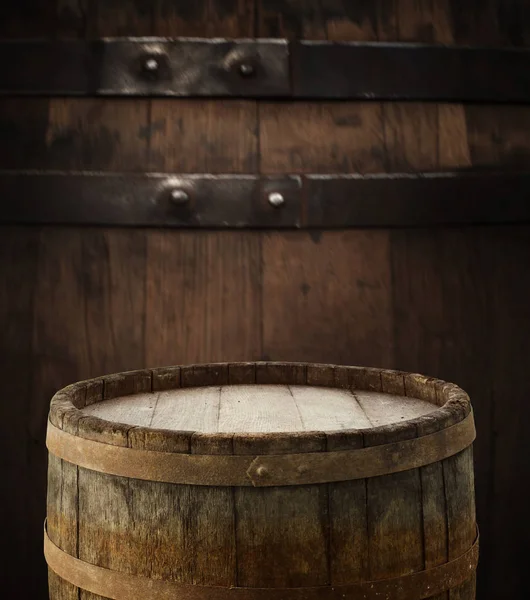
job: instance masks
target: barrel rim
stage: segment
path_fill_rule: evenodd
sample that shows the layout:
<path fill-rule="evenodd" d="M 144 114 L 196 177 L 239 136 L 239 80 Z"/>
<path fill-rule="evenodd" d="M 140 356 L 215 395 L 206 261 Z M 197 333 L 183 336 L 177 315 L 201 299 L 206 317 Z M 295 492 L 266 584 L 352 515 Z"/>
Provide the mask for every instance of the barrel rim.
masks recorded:
<path fill-rule="evenodd" d="M 415 373 L 380 368 L 312 363 L 267 361 L 243 363 L 239 362 L 194 364 L 123 372 L 77 382 L 57 391 L 50 404 L 49 420 L 56 427 L 83 438 L 113 445 L 181 453 L 206 454 L 279 454 L 293 452 L 312 452 L 364 448 L 427 435 L 455 425 L 467 417 L 472 410 L 468 394 L 455 384 Z M 328 431 L 248 433 L 209 433 L 193 431 L 178 431 L 137 426 L 111 421 L 84 414 L 81 409 L 95 402 L 134 394 L 190 387 L 249 384 L 301 385 L 347 389 L 362 391 L 376 391 L 426 400 L 438 406 L 432 413 L 401 422 L 371 428 Z"/>

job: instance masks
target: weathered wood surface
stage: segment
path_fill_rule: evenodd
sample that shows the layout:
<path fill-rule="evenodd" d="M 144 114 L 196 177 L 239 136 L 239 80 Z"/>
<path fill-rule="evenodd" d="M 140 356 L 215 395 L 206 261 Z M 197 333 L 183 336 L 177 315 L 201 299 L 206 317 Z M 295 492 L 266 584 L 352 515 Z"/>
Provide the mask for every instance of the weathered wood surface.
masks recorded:
<path fill-rule="evenodd" d="M 46 479 L 45 415 L 52 392 L 75 380 L 121 370 L 162 364 L 273 358 L 368 364 L 423 372 L 459 382 L 473 397 L 479 437 L 475 447 L 478 511 L 483 538 L 479 579 L 481 599 L 525 594 L 523 552 L 530 530 L 524 497 L 516 492 L 530 472 L 524 427 L 528 410 L 523 375 L 530 367 L 530 326 L 524 301 L 530 290 L 526 257 L 530 252 L 528 227 L 385 231 L 349 231 L 298 233 L 167 232 L 3 227 L 0 239 L 0 321 L 2 325 L 2 466 L 8 490 L 1 501 L 12 551 L 6 556 L 4 590 L 40 600 L 46 596 L 41 538 Z M 530 111 L 527 107 L 374 103 L 309 103 L 297 105 L 232 101 L 209 102 L 153 100 L 2 98 L 0 102 L 0 168 L 219 171 L 272 173 L 289 169 L 368 172 L 488 166 L 529 167 Z M 118 0 L 86 3 L 7 0 L 0 6 L 0 37 L 95 37 L 106 35 L 276 36 L 523 46 L 530 42 L 528 11 L 523 0 L 458 3 L 442 0 L 361 3 L 269 1 L 150 2 Z M 18 575 L 22 565 L 33 572 L 22 592 Z M 350 542 L 364 547 L 362 536 Z M 517 521 L 516 531 L 505 524 Z"/>
<path fill-rule="evenodd" d="M 474 487 L 470 448 L 439 463 L 399 473 L 347 482 L 262 488 L 170 484 L 119 477 L 74 466 L 51 456 L 49 475 L 48 530 L 52 541 L 66 552 L 82 560 L 112 570 L 184 583 L 228 587 L 305 587 L 335 585 L 390 578 L 417 572 L 463 555 L 475 541 Z M 212 454 L 278 454 L 353 449 L 385 444 L 431 433 L 462 421 L 470 411 L 468 397 L 453 386 L 429 378 L 388 371 L 319 365 L 261 364 L 234 365 L 234 370 L 270 380 L 268 395 L 263 384 L 211 387 L 212 380 L 222 380 L 233 369 L 226 365 L 139 371 L 112 376 L 71 387 L 73 406 L 65 389 L 53 402 L 50 417 L 53 424 L 71 434 L 117 446 L 170 452 Z M 233 401 L 256 388 L 255 405 L 271 403 L 275 411 L 263 432 L 244 431 L 246 407 L 242 406 L 243 420 L 228 420 L 225 433 L 218 433 L 207 418 L 196 422 L 203 428 L 196 432 L 154 430 L 151 423 L 123 424 L 126 403 L 130 402 L 130 414 L 137 417 L 140 406 L 151 405 L 150 398 L 171 392 L 144 392 L 161 378 L 172 381 L 181 399 L 174 408 L 180 413 L 201 412 L 205 398 L 216 410 L 223 392 L 232 392 Z M 364 395 L 365 404 L 374 402 L 378 419 L 386 406 L 387 424 L 360 430 L 303 431 L 303 421 L 291 432 L 274 431 L 290 421 L 291 404 L 276 404 L 273 398 L 290 399 L 293 406 L 295 390 L 306 396 L 306 408 L 314 408 L 313 400 L 335 391 L 350 396 L 350 405 L 361 409 L 355 397 Z M 51 599 L 77 597 L 75 587 L 50 572 Z M 471 582 L 448 592 L 450 598 L 473 599 Z M 315 423 L 327 423 L 324 413 L 335 414 L 336 404 L 321 402 Z M 402 421 L 402 406 L 415 402 L 420 410 Z M 117 399 L 119 411 L 94 411 L 95 407 L 108 405 Z M 100 598 L 80 589 L 79 598 L 86 600 Z M 353 387 L 347 393 L 343 381 Z M 337 387 L 329 388 L 330 378 Z M 179 387 L 186 380 L 190 387 Z"/>
<path fill-rule="evenodd" d="M 229 386 L 170 390 L 119 397 L 90 405 L 83 409 L 82 413 L 103 419 L 133 425 L 180 431 L 223 432 L 274 432 L 331 431 L 345 429 L 361 429 L 409 420 L 436 410 L 437 406 L 419 399 L 380 393 L 359 391 L 354 393 L 350 391 L 325 387 L 274 385 L 233 385 Z"/>

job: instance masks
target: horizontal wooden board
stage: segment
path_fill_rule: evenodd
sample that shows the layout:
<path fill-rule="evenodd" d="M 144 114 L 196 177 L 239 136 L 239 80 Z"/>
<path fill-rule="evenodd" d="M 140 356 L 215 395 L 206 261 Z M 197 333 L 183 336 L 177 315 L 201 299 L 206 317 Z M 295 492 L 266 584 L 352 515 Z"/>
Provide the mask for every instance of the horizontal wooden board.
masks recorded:
<path fill-rule="evenodd" d="M 360 429 L 409 420 L 436 410 L 436 406 L 425 401 L 388 394 L 356 391 L 354 395 L 348 390 L 323 387 L 276 385 L 234 385 L 178 389 L 125 396 L 99 402 L 83 408 L 85 414 L 125 424 L 179 431 L 255 433 L 274 432 L 331 431 L 350 429 Z"/>

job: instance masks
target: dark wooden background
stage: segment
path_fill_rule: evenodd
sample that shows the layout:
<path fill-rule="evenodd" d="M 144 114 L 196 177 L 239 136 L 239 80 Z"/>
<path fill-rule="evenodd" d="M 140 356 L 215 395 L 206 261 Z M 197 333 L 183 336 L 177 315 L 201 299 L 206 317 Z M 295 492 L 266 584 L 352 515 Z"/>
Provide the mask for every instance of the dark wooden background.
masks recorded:
<path fill-rule="evenodd" d="M 312 361 L 375 366 L 415 371 L 457 382 L 468 391 L 474 403 L 478 432 L 476 451 L 477 502 L 482 541 L 479 587 L 480 600 L 526 597 L 526 546 L 530 535 L 527 488 L 530 469 L 528 375 L 530 371 L 530 230 L 522 226 L 293 232 L 128 230 L 106 228 L 6 227 L 0 228 L 0 434 L 2 542 L 1 585 L 8 598 L 44 600 L 47 592 L 42 546 L 46 477 L 45 425 L 49 400 L 56 390 L 73 381 L 117 371 L 179 363 L 270 359 Z M 476 166 L 530 166 L 530 107 L 360 102 L 298 104 L 228 100 L 7 98 L 0 99 L 0 169 L 32 169 L 207 172 L 371 172 L 428 170 Z M 320 39 L 392 40 L 491 45 L 526 45 L 530 39 L 530 4 L 523 0 L 260 0 L 98 0 L 17 1 L 0 5 L 0 35 L 4 37 L 90 38 L 111 35 L 281 36 Z"/>

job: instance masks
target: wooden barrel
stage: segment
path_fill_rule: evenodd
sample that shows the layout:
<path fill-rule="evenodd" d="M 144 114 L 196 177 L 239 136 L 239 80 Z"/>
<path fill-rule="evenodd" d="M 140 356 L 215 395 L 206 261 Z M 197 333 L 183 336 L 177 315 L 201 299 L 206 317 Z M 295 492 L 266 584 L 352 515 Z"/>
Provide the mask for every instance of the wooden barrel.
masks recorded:
<path fill-rule="evenodd" d="M 58 393 L 52 400 L 47 442 L 49 451 L 48 513 L 44 548 L 49 567 L 51 600 L 90 598 L 165 600 L 171 598 L 232 600 L 242 598 L 253 600 L 326 599 L 367 600 L 474 599 L 478 543 L 475 519 L 472 444 L 476 433 L 468 396 L 457 386 L 423 376 L 376 369 L 295 363 L 235 363 L 176 367 L 123 373 L 74 384 Z"/>
<path fill-rule="evenodd" d="M 530 237 L 528 222 L 501 223 L 510 210 L 497 210 L 500 222 L 417 225 L 423 209 L 436 204 L 438 219 L 451 199 L 462 198 L 447 191 L 414 195 L 416 204 L 399 204 L 413 195 L 401 192 L 395 199 L 401 211 L 377 210 L 380 220 L 368 229 L 355 224 L 351 200 L 373 198 L 367 189 L 326 195 L 333 213 L 321 212 L 297 229 L 288 203 L 275 209 L 265 201 L 251 226 L 224 227 L 225 211 L 234 206 L 226 196 L 215 230 L 196 221 L 175 225 L 174 215 L 184 208 L 165 200 L 167 222 L 158 228 L 129 223 L 122 226 L 96 221 L 89 202 L 85 221 L 65 222 L 64 212 L 89 201 L 112 209 L 114 197 L 127 198 L 131 189 L 150 206 L 153 196 L 134 181 L 145 183 L 144 174 L 269 176 L 368 175 L 372 189 L 380 176 L 393 175 L 396 186 L 406 184 L 408 174 L 426 182 L 433 173 L 529 172 L 530 160 L 530 110 L 524 99 L 515 103 L 518 79 L 524 88 L 529 69 L 524 63 L 530 38 L 527 0 L 377 0 L 94 0 L 90 2 L 5 0 L 0 3 L 0 37 L 21 51 L 32 45 L 35 59 L 23 64 L 21 55 L 0 51 L 0 169 L 2 208 L 0 212 L 0 389 L 6 401 L 0 403 L 0 452 L 3 481 L 10 494 L 0 494 L 0 506 L 10 550 L 4 560 L 3 592 L 25 600 L 44 600 L 48 592 L 41 543 L 46 491 L 46 420 L 50 397 L 65 385 L 104 374 L 161 365 L 252 360 L 295 360 L 367 365 L 423 373 L 458 383 L 473 397 L 478 438 L 475 445 L 477 509 L 483 540 L 478 586 L 485 600 L 526 594 L 525 553 L 530 533 L 527 502 L 519 484 L 530 477 L 526 374 L 530 369 L 530 314 L 528 310 Z M 398 97 L 365 88 L 365 96 L 352 98 L 281 97 L 179 97 L 156 93 L 104 94 L 98 84 L 106 65 L 101 52 L 109 38 L 188 38 L 284 40 L 290 44 L 306 39 L 316 50 L 330 42 L 366 43 L 370 52 L 405 42 L 420 62 L 399 60 L 401 77 L 360 62 L 340 81 L 399 84 Z M 477 65 L 472 74 L 489 80 L 497 97 L 476 98 L 485 90 L 471 79 L 460 98 L 458 68 L 420 69 L 421 56 L 440 46 L 492 49 L 494 60 Z M 73 173 L 124 184 L 114 195 L 72 187 Z M 483 210 L 489 186 L 479 179 L 464 197 Z M 74 95 L 58 87 L 56 76 L 66 64 L 73 76 Z M 496 198 L 509 201 L 527 188 L 490 187 Z M 233 85 L 257 86 L 258 78 L 238 72 Z M 319 77 L 344 63 L 332 57 L 319 66 Z M 44 186 L 28 187 L 28 182 L 45 179 L 57 186 L 44 196 Z M 517 57 L 508 65 L 494 57 L 517 47 Z M 145 85 L 150 73 L 134 62 L 134 73 Z M 57 52 L 57 43 L 74 43 L 74 52 Z M 61 206 L 52 216 L 38 211 L 55 203 Z M 19 572 L 32 572 L 21 590 Z M 270 222 L 288 216 L 292 227 Z M 435 89 L 438 98 L 425 98 L 426 89 Z M 316 84 L 314 94 L 334 89 Z M 86 64 L 94 66 L 87 79 Z"/>

